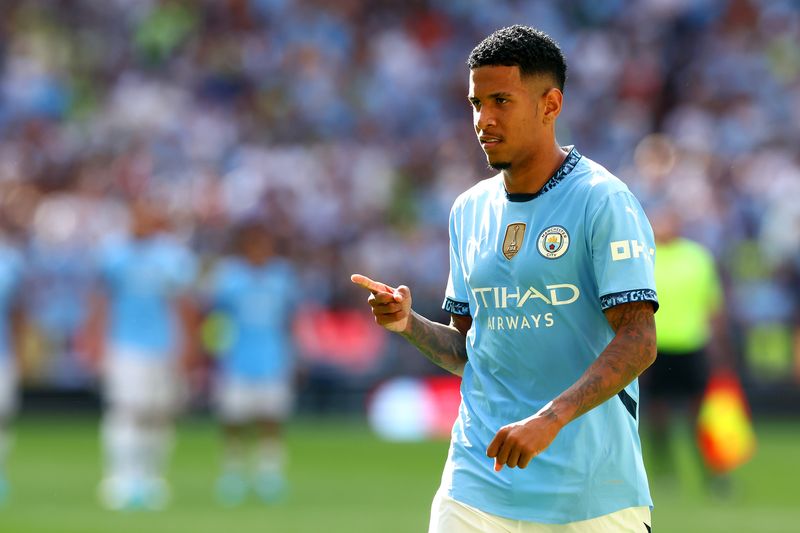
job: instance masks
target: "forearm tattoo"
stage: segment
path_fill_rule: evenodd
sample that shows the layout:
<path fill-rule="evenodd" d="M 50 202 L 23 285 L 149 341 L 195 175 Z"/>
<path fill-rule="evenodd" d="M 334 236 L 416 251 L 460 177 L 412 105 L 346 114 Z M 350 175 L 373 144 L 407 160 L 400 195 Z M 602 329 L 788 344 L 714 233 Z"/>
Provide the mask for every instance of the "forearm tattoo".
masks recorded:
<path fill-rule="evenodd" d="M 614 338 L 578 381 L 561 395 L 561 399 L 575 408 L 573 419 L 578 417 L 615 395 L 653 363 L 656 353 L 656 332 L 653 307 L 649 302 L 633 302 L 616 306 L 606 311 L 607 319 L 616 333 Z"/>
<path fill-rule="evenodd" d="M 466 338 L 459 330 L 452 326 L 434 322 L 415 313 L 410 317 L 411 325 L 410 330 L 402 335 L 432 362 L 450 372 L 462 376 L 464 366 L 467 360 Z"/>

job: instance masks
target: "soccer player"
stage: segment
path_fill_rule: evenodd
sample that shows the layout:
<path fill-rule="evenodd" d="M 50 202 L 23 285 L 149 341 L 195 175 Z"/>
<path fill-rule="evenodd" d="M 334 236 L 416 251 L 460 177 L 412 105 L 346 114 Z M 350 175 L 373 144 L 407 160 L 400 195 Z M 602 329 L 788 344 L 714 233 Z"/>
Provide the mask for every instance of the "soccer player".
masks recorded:
<path fill-rule="evenodd" d="M 21 323 L 20 286 L 22 281 L 23 263 L 22 257 L 14 247 L 3 241 L 0 234 L 0 503 L 6 500 L 9 488 L 4 474 L 6 457 L 10 440 L 8 427 L 16 408 L 17 392 L 17 363 L 15 359 L 19 357 L 19 338 Z"/>
<path fill-rule="evenodd" d="M 228 345 L 220 356 L 216 385 L 216 408 L 224 429 L 225 447 L 222 474 L 217 483 L 217 497 L 225 505 L 235 505 L 243 502 L 249 489 L 248 446 L 248 432 L 258 432 L 260 436 L 255 452 L 255 467 L 252 485 L 257 495 L 265 502 L 273 502 L 283 496 L 286 486 L 284 474 L 285 452 L 281 434 L 282 425 L 290 413 L 293 401 L 293 363 L 290 325 L 295 303 L 295 271 L 290 262 L 277 256 L 273 237 L 264 225 L 257 221 L 247 221 L 237 228 L 236 237 L 237 254 L 222 260 L 211 275 L 210 298 L 214 309 L 223 315 L 229 325 Z"/>
<path fill-rule="evenodd" d="M 357 274 L 351 280 L 371 292 L 368 300 L 378 324 L 405 337 L 432 361 L 462 378 L 462 398 L 440 487 L 432 505 L 430 533 L 523 531 L 528 532 L 649 531 L 651 501 L 638 438 L 638 376 L 655 358 L 655 312 L 657 301 L 653 276 L 654 250 L 652 231 L 640 205 L 622 181 L 572 147 L 560 147 L 555 138 L 555 123 L 562 109 L 566 64 L 558 45 L 546 33 L 517 25 L 496 31 L 480 43 L 469 55 L 469 95 L 475 132 L 491 166 L 500 173 L 478 183 L 457 198 L 450 214 L 450 274 L 443 308 L 451 314 L 450 325 L 434 323 L 412 311 L 412 294 L 407 286 L 392 287 Z"/>
<path fill-rule="evenodd" d="M 172 424 L 182 399 L 181 363 L 192 352 L 191 309 L 188 291 L 196 276 L 196 261 L 189 249 L 166 231 L 166 217 L 155 203 L 139 200 L 132 204 L 132 237 L 107 243 L 100 253 L 101 288 L 95 296 L 91 316 L 94 328 L 105 330 L 105 346 L 99 349 L 103 357 L 102 368 L 106 410 L 102 423 L 102 440 L 106 455 L 106 473 L 100 488 L 101 500 L 110 509 L 159 509 L 166 505 L 169 494 L 164 471 L 172 443 Z"/>

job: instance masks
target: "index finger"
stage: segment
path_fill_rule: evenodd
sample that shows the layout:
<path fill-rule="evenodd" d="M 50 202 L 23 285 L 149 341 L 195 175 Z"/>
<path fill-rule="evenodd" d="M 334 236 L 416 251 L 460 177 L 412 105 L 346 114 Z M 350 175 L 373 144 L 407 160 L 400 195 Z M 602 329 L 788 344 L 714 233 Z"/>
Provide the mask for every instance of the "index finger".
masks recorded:
<path fill-rule="evenodd" d="M 394 295 L 394 289 L 382 283 L 373 280 L 365 276 L 358 274 L 353 274 L 351 277 L 351 281 L 356 284 L 374 293 L 386 293 Z"/>
<path fill-rule="evenodd" d="M 488 457 L 493 458 L 499 454 L 501 447 L 505 440 L 506 434 L 505 428 L 501 428 L 497 433 L 487 448 L 486 453 Z"/>

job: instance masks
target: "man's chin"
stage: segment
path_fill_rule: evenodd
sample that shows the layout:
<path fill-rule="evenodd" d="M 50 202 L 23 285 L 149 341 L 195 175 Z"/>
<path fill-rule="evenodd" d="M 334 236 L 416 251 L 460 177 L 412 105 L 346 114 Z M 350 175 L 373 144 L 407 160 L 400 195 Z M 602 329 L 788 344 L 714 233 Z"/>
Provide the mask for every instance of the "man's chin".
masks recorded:
<path fill-rule="evenodd" d="M 496 161 L 488 161 L 488 163 L 489 167 L 497 171 L 501 171 L 510 169 L 512 163 L 508 162 Z"/>

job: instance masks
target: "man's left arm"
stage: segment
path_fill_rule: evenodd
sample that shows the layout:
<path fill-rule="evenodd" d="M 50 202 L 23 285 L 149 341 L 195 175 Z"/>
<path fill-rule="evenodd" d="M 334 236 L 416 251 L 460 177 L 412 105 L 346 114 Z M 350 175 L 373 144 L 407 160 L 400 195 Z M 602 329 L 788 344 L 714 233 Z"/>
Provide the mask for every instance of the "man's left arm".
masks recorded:
<path fill-rule="evenodd" d="M 648 301 L 636 301 L 617 305 L 604 311 L 606 318 L 615 332 L 615 336 L 605 349 L 574 384 L 531 417 L 502 427 L 488 447 L 487 456 L 495 458 L 495 470 L 500 470 L 503 466 L 525 468 L 531 459 L 546 449 L 565 425 L 616 395 L 647 368 L 652 364 L 656 356 L 656 333 L 653 304 Z"/>

